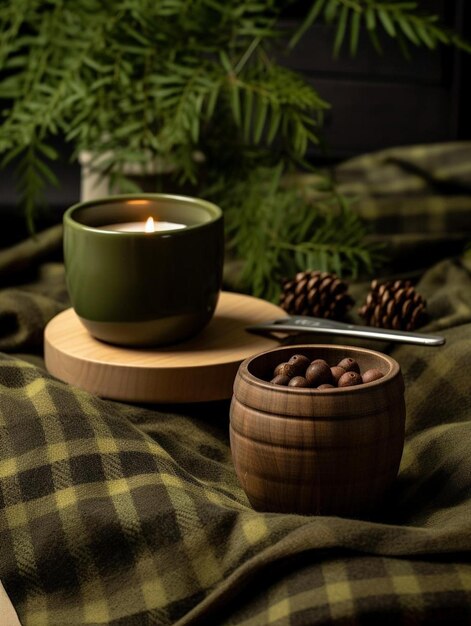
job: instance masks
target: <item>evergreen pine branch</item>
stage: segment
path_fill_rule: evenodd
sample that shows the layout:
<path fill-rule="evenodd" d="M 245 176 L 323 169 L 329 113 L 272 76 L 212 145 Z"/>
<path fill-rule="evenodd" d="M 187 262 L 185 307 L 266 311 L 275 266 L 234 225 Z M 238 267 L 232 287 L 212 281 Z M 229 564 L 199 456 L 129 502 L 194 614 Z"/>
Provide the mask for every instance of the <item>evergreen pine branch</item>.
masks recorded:
<path fill-rule="evenodd" d="M 325 269 L 349 276 L 370 270 L 377 259 L 377 251 L 366 243 L 366 229 L 350 207 L 331 190 L 317 190 L 315 200 L 307 200 L 299 189 L 285 187 L 283 175 L 292 164 L 303 164 L 309 147 L 319 141 L 323 113 L 329 105 L 301 75 L 280 66 L 269 52 L 287 36 L 278 26 L 282 10 L 293 1 L 158 0 L 73 0 L 17 0 L 0 4 L 0 92 L 2 96 L 0 151 L 5 163 L 19 159 L 18 176 L 30 224 L 36 203 L 40 203 L 45 184 L 54 183 L 49 161 L 56 156 L 50 146 L 51 136 L 62 135 L 78 153 L 82 150 L 94 151 L 93 166 L 126 192 L 138 189 L 126 174 L 129 163 L 143 168 L 162 160 L 171 165 L 177 180 L 195 182 L 195 193 L 210 195 L 225 208 L 229 250 L 243 261 L 242 288 L 275 300 L 282 277 L 308 267 Z M 355 55 L 361 37 L 365 32 L 379 51 L 381 32 L 396 39 L 406 53 L 408 44 L 433 48 L 442 43 L 470 51 L 469 44 L 441 25 L 434 15 L 421 11 L 418 2 L 383 0 L 314 0 L 292 41 L 293 45 L 312 24 L 321 20 L 333 26 L 335 55 L 346 47 Z M 205 155 L 206 185 L 201 185 L 201 163 L 194 154 Z"/>
<path fill-rule="evenodd" d="M 20 156 L 18 164 L 15 171 L 17 179 L 17 189 L 25 210 L 25 214 L 27 226 L 30 233 L 34 233 L 34 219 L 38 206 L 44 205 L 44 190 L 47 183 L 57 187 L 59 183 L 56 176 L 48 164 L 47 159 L 53 159 L 57 158 L 57 154 L 54 149 L 34 139 L 23 152 Z"/>
<path fill-rule="evenodd" d="M 19 144 L 27 146 L 34 141 L 34 137 L 58 134 L 59 130 L 68 127 L 68 116 L 71 104 L 87 107 L 84 86 L 77 78 L 81 67 L 102 36 L 104 24 L 97 19 L 94 34 L 86 39 L 80 38 L 80 28 L 75 24 L 70 28 L 63 25 L 63 15 L 60 2 L 51 0 L 50 4 L 57 7 L 43 20 L 38 2 L 27 1 L 22 3 L 30 6 L 28 26 L 39 29 L 37 37 L 26 36 L 18 38 L 14 51 L 17 64 L 21 63 L 25 68 L 16 75 L 7 77 L 8 84 L 15 95 L 11 108 L 4 111 L 5 121 L 1 128 L 1 149 Z M 4 42 L 2 38 L 0 45 L 2 50 Z"/>
<path fill-rule="evenodd" d="M 19 73 L 16 81 L 10 77 L 3 84 L 15 98 L 0 132 L 0 150 L 6 152 L 19 144 L 27 145 L 33 135 L 43 137 L 61 132 L 76 146 L 76 152 L 93 147 L 98 154 L 116 151 L 116 175 L 121 161 L 128 159 L 133 163 L 138 152 L 149 150 L 166 158 L 182 157 L 176 165 L 185 179 L 195 180 L 196 172 L 190 155 L 198 147 L 203 122 L 207 128 L 217 107 L 221 107 L 226 96 L 232 104 L 234 119 L 238 123 L 239 98 L 253 91 L 253 120 L 249 114 L 244 121 L 251 145 L 271 144 L 280 133 L 288 152 L 301 159 L 311 141 L 317 141 L 316 110 L 327 106 L 302 79 L 271 62 L 267 64 L 258 63 L 256 72 L 251 58 L 264 37 L 275 38 L 273 10 L 249 2 L 217 6 L 224 28 L 210 36 L 227 40 L 229 31 L 238 32 L 229 50 L 232 59 L 223 68 L 208 48 L 206 24 L 204 38 L 195 38 L 190 49 L 185 48 L 187 37 L 180 37 L 174 15 L 184 16 L 185 2 L 174 0 L 149 7 L 143 2 L 117 2 L 115 20 L 102 22 L 83 8 L 95 6 L 94 0 L 82 1 L 71 8 L 57 0 L 50 0 L 51 15 L 42 21 L 37 10 L 41 3 L 33 0 L 22 0 L 25 11 L 24 22 L 27 27 L 38 28 L 39 36 L 29 54 L 24 56 L 28 41 L 17 41 L 15 55 L 26 63 L 26 70 Z M 155 51 L 155 32 L 161 33 L 163 40 L 172 39 L 173 47 Z M 212 3 L 199 0 L 199 10 Z M 81 32 L 89 33 L 84 44 Z M 204 26 L 197 22 L 194 33 Z M 48 42 L 45 52 L 41 47 L 44 41 Z M 223 50 L 222 59 L 229 58 Z M 130 17 L 128 7 L 134 7 Z"/>
<path fill-rule="evenodd" d="M 19 0 L 0 7 L 0 55 L 8 72 L 0 87 L 8 102 L 0 132 L 0 152 L 7 153 L 19 145 L 27 146 L 33 136 L 41 138 L 60 133 L 75 145 L 76 151 L 93 148 L 98 153 L 117 151 L 116 164 L 127 158 L 134 162 L 138 153 L 147 150 L 169 159 L 178 154 L 182 159 L 174 165 L 186 179 L 195 180 L 196 172 L 190 155 L 202 145 L 216 113 L 230 106 L 232 118 L 248 147 L 263 148 L 282 143 L 285 156 L 301 162 L 309 145 L 318 142 L 323 110 L 329 105 L 299 75 L 277 65 L 268 55 L 266 48 L 280 36 L 275 23 L 283 4 L 272 1 L 261 4 L 251 2 L 225 3 L 206 0 L 166 0 L 157 4 L 141 0 L 122 0 L 114 3 L 109 15 L 98 0 L 81 0 L 67 4 L 60 0 Z M 416 3 L 369 0 L 316 0 L 304 24 L 318 18 L 338 23 L 335 48 L 339 52 L 344 39 L 349 38 L 351 52 L 356 51 L 361 26 L 373 35 L 377 27 L 420 42 L 451 41 L 459 46 L 460 38 L 443 33 L 435 21 L 413 13 Z"/>
<path fill-rule="evenodd" d="M 306 193 L 295 187 L 285 187 L 282 179 L 283 165 L 270 168 L 257 168 L 244 180 L 233 183 L 219 200 L 224 207 L 227 217 L 227 237 L 229 251 L 242 261 L 239 287 L 276 302 L 283 278 L 304 269 L 318 269 L 335 272 L 342 276 L 356 277 L 363 272 L 371 272 L 381 259 L 378 248 L 368 243 L 366 227 L 343 198 L 338 197 L 334 190 L 316 189 L 315 199 L 306 199 Z"/>
<path fill-rule="evenodd" d="M 378 30 L 382 30 L 387 36 L 397 40 L 400 47 L 407 55 L 407 44 L 435 49 L 439 44 L 452 45 L 466 52 L 471 52 L 471 45 L 456 33 L 441 24 L 437 15 L 421 9 L 419 2 L 396 0 L 315 0 L 305 18 L 291 39 L 290 46 L 294 47 L 305 33 L 313 24 L 321 19 L 327 23 L 335 26 L 334 47 L 334 55 L 337 56 L 348 37 L 350 54 L 354 55 L 357 51 L 361 28 L 366 31 L 376 49 L 382 51 L 378 36 Z"/>
<path fill-rule="evenodd" d="M 314 89 L 293 72 L 273 64 L 267 66 L 259 64 L 245 75 L 230 80 L 228 86 L 230 104 L 235 123 L 241 127 L 244 119 L 242 130 L 247 143 L 257 145 L 263 144 L 270 147 L 276 136 L 285 146 L 287 151 L 297 159 L 301 159 L 306 152 L 309 144 L 318 143 L 322 112 L 329 108 L 329 104 L 322 99 Z"/>

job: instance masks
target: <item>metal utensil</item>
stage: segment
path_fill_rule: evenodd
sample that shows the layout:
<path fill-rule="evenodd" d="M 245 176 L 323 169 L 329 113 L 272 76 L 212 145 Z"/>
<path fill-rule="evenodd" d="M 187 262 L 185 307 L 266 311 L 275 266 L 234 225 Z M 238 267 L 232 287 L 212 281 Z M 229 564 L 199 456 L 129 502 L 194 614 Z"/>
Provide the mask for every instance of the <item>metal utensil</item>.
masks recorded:
<path fill-rule="evenodd" d="M 425 346 L 437 346 L 445 344 L 446 339 L 441 336 L 431 335 L 407 331 L 402 331 L 356 325 L 320 318 L 305 316 L 293 316 L 274 320 L 270 322 L 254 325 L 246 328 L 250 333 L 267 334 L 275 332 L 290 333 L 298 333 L 303 332 L 344 336 L 413 344 Z"/>

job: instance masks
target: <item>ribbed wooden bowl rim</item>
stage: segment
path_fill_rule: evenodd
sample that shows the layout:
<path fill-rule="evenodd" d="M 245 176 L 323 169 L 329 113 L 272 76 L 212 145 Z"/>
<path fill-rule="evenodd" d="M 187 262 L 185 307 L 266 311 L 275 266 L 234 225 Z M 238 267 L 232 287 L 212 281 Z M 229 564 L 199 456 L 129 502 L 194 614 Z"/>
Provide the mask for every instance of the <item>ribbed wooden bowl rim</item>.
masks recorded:
<path fill-rule="evenodd" d="M 302 344 L 277 347 L 272 349 L 252 356 L 243 361 L 239 367 L 238 376 L 243 380 L 250 385 L 265 389 L 270 392 L 277 394 L 318 395 L 359 394 L 367 392 L 374 388 L 382 386 L 396 378 L 400 373 L 400 365 L 395 359 L 383 353 L 374 350 L 352 346 L 321 344 Z M 348 357 L 348 352 L 359 352 L 377 357 L 388 363 L 390 370 L 381 379 L 355 386 L 320 390 L 315 388 L 299 388 L 276 385 L 257 377 L 250 373 L 249 367 L 252 362 L 266 354 L 277 352 L 281 353 L 287 351 L 293 352 L 293 349 L 300 352 L 304 350 L 312 351 L 321 349 L 336 352 L 341 352 L 343 357 Z"/>

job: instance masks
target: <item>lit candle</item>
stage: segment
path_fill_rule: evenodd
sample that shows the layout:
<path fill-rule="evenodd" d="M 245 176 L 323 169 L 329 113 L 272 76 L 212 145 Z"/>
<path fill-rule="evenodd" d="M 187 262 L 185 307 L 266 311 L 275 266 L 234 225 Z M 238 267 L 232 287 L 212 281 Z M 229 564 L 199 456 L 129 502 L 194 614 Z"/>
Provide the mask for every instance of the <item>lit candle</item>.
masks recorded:
<path fill-rule="evenodd" d="M 170 231 L 183 229 L 187 225 L 165 221 L 156 221 L 151 217 L 149 217 L 146 222 L 127 222 L 111 224 L 98 227 L 102 230 L 124 232 L 143 232 L 148 233 Z"/>

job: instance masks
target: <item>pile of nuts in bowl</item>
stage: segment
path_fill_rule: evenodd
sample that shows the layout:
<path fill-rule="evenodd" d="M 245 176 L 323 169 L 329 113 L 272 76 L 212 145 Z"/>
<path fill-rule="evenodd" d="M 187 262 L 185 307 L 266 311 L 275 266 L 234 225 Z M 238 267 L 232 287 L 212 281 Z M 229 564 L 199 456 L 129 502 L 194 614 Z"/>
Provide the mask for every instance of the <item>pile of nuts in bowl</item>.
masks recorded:
<path fill-rule="evenodd" d="M 281 363 L 275 367 L 271 383 L 279 385 L 297 388 L 313 388 L 321 390 L 325 389 L 349 387 L 368 383 L 382 378 L 385 374 L 376 368 L 370 369 L 361 374 L 358 362 L 350 357 L 343 358 L 336 366 L 330 367 L 324 359 L 316 359 L 312 361 L 303 354 L 295 354 L 286 362 Z"/>

